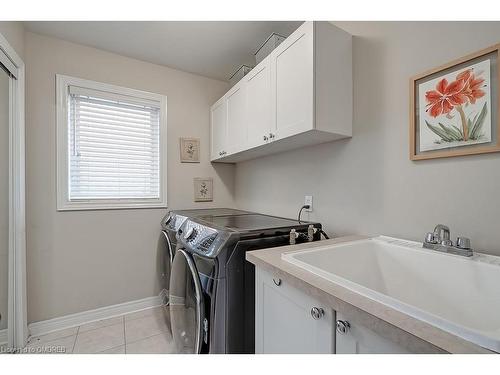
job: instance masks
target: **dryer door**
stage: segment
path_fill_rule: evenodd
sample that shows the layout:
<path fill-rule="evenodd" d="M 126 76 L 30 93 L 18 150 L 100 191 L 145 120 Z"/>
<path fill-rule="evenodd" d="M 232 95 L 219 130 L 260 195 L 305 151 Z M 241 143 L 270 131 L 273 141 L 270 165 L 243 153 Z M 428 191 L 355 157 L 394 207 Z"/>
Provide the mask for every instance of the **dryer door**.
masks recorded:
<path fill-rule="evenodd" d="M 175 254 L 175 250 L 174 245 L 169 237 L 167 232 L 164 230 L 162 230 L 162 242 L 164 250 L 163 254 L 164 262 L 163 267 L 164 265 L 163 272 L 164 287 L 168 293 L 169 291 L 169 286 L 171 271 L 173 260 Z"/>
<path fill-rule="evenodd" d="M 203 294 L 197 269 L 191 255 L 182 249 L 178 249 L 175 254 L 173 262 L 170 281 L 169 302 L 169 306 L 172 334 L 174 344 L 176 353 L 196 353 L 201 353 L 203 334 L 203 325 L 205 320 L 204 311 L 204 303 Z"/>
<path fill-rule="evenodd" d="M 172 261 L 173 263 L 173 258 L 175 254 L 175 249 L 174 245 L 169 237 L 167 232 L 164 230 L 162 230 L 162 233 L 164 237 L 166 245 L 166 258 L 168 258 L 167 260 L 171 267 Z"/>

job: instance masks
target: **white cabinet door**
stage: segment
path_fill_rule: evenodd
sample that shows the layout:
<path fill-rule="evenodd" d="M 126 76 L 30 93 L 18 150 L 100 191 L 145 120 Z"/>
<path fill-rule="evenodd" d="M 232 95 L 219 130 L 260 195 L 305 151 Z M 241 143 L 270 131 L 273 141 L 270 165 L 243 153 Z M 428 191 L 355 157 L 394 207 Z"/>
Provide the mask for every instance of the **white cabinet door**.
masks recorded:
<path fill-rule="evenodd" d="M 380 336 L 364 326 L 350 322 L 348 318 L 337 312 L 337 326 L 338 326 L 336 334 L 336 354 L 400 354 L 411 353 L 396 343 Z"/>
<path fill-rule="evenodd" d="M 256 330 L 255 345 L 256 353 L 334 353 L 334 312 L 307 294 L 291 286 L 264 270 L 256 267 L 256 311 L 255 322 Z M 319 313 L 316 320 L 312 315 L 315 311 Z M 320 313 L 322 308 L 323 314 Z"/>
<path fill-rule="evenodd" d="M 246 81 L 243 79 L 238 83 L 226 94 L 227 118 L 227 145 L 223 151 L 227 152 L 228 155 L 241 151 L 246 148 L 247 142 L 247 134 L 246 117 L 247 113 L 246 108 Z"/>
<path fill-rule="evenodd" d="M 226 102 L 225 97 L 223 97 L 211 107 L 210 115 L 211 131 L 211 160 L 217 159 L 221 157 L 223 152 L 226 145 L 227 133 L 227 123 Z"/>
<path fill-rule="evenodd" d="M 252 148 L 269 142 L 269 138 L 271 131 L 271 84 L 270 57 L 268 56 L 251 71 L 245 78 L 246 82 L 247 104 L 247 111 L 248 147 Z"/>
<path fill-rule="evenodd" d="M 314 128 L 314 29 L 313 22 L 306 22 L 271 53 L 272 75 L 272 95 L 274 99 L 273 106 L 276 139 L 282 139 Z"/>

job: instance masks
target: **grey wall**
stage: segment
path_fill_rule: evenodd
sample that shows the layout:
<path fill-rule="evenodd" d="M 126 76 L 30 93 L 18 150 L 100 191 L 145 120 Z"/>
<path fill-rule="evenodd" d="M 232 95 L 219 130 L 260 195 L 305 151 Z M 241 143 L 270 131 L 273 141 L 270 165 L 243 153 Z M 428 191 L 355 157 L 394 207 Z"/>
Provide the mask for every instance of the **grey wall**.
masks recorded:
<path fill-rule="evenodd" d="M 408 158 L 409 98 L 409 77 L 500 41 L 500 22 L 461 23 L 337 22 L 338 26 L 353 34 L 354 82 L 354 111 L 353 138 L 244 162 L 236 166 L 235 193 L 237 205 L 241 208 L 294 217 L 302 204 L 305 193 L 314 195 L 314 211 L 308 218 L 321 221 L 329 232 L 337 235 L 352 234 L 384 234 L 408 239 L 419 240 L 438 223 L 450 224 L 452 235 L 460 234 L 471 237 L 473 246 L 479 250 L 500 255 L 500 154 L 495 154 L 413 162 Z"/>
<path fill-rule="evenodd" d="M 28 321 L 32 322 L 151 296 L 159 293 L 161 284 L 158 242 L 160 220 L 167 210 L 152 209 L 62 212 L 56 212 L 55 74 L 59 73 L 168 95 L 168 200 L 170 208 L 233 206 L 233 167 L 229 165 L 212 166 L 209 162 L 209 108 L 228 88 L 227 83 L 132 59 L 95 49 L 31 33 L 26 33 L 25 63 L 27 71 L 26 124 L 27 144 L 27 249 Z M 201 137 L 201 164 L 179 164 L 179 140 L 181 136 Z M 194 176 L 214 178 L 214 203 L 193 203 L 193 180 Z"/>
<path fill-rule="evenodd" d="M 7 40 L 13 49 L 14 49 L 22 60 L 24 56 L 24 28 L 22 22 L 12 21 L 0 21 L 0 32 Z"/>

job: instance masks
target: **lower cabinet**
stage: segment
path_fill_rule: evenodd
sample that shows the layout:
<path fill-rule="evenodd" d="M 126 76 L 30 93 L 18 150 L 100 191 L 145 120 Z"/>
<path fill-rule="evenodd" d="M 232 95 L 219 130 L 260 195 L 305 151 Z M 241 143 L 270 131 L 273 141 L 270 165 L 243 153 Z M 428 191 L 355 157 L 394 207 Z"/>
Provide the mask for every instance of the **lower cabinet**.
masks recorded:
<path fill-rule="evenodd" d="M 337 312 L 336 331 L 336 354 L 409 354 L 409 351 L 395 343 L 377 334 L 371 330 L 361 325 L 351 323 L 348 318 Z"/>
<path fill-rule="evenodd" d="M 256 286 L 255 347 L 256 353 L 296 353 L 365 354 L 385 353 L 389 354 L 404 353 L 409 353 L 406 349 L 363 326 L 350 321 L 348 317 L 334 311 L 319 301 L 302 291 L 290 285 L 284 280 L 261 268 L 256 267 Z"/>
<path fill-rule="evenodd" d="M 334 323 L 335 313 L 315 299 L 301 291 L 287 284 L 287 282 L 257 267 L 256 272 L 256 314 L 255 319 L 256 335 L 255 345 L 256 353 L 334 353 Z"/>

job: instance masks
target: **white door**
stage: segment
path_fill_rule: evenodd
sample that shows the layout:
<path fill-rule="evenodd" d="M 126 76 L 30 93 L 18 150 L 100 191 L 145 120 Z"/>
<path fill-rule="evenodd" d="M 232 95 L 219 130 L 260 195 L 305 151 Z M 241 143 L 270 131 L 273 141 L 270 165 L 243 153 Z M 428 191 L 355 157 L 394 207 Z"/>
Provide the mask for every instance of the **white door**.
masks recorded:
<path fill-rule="evenodd" d="M 313 22 L 306 22 L 271 53 L 273 97 L 275 101 L 273 107 L 275 126 L 276 138 L 280 139 L 312 129 L 314 125 L 314 41 Z"/>
<path fill-rule="evenodd" d="M 223 97 L 211 107 L 211 160 L 217 159 L 221 157 L 224 150 L 226 144 L 227 134 L 227 121 L 226 104 L 225 97 Z"/>
<path fill-rule="evenodd" d="M 246 91 L 245 80 L 243 79 L 238 83 L 225 95 L 226 99 L 227 113 L 227 145 L 224 149 L 228 154 L 232 154 L 244 150 L 247 144 L 246 107 Z"/>
<path fill-rule="evenodd" d="M 336 323 L 337 327 L 336 338 L 336 354 L 405 354 L 410 353 L 409 351 L 395 343 L 377 334 L 364 326 L 350 322 L 348 318 L 337 312 L 337 319 Z"/>
<path fill-rule="evenodd" d="M 0 347 L 7 344 L 7 339 L 8 321 L 13 319 L 9 315 L 9 306 L 9 264 L 11 263 L 9 257 L 10 229 L 10 199 L 9 192 L 10 178 L 9 174 L 10 164 L 9 140 L 11 136 L 10 131 L 11 102 L 10 97 L 10 74 L 3 70 L 3 66 L 0 61 Z"/>
<path fill-rule="evenodd" d="M 25 206 L 24 121 L 24 73 L 23 62 L 0 33 L 0 353 L 24 347 L 26 343 L 27 334 L 25 284 Z"/>
<path fill-rule="evenodd" d="M 257 353 L 334 353 L 334 332 L 333 328 L 334 312 L 307 294 L 289 285 L 284 281 L 260 268 L 256 268 L 256 314 L 255 319 L 256 333 L 255 348 Z"/>
<path fill-rule="evenodd" d="M 271 128 L 271 84 L 270 57 L 268 56 L 245 77 L 246 81 L 247 103 L 247 118 L 248 140 L 248 148 L 259 146 L 268 142 L 270 138 Z"/>

